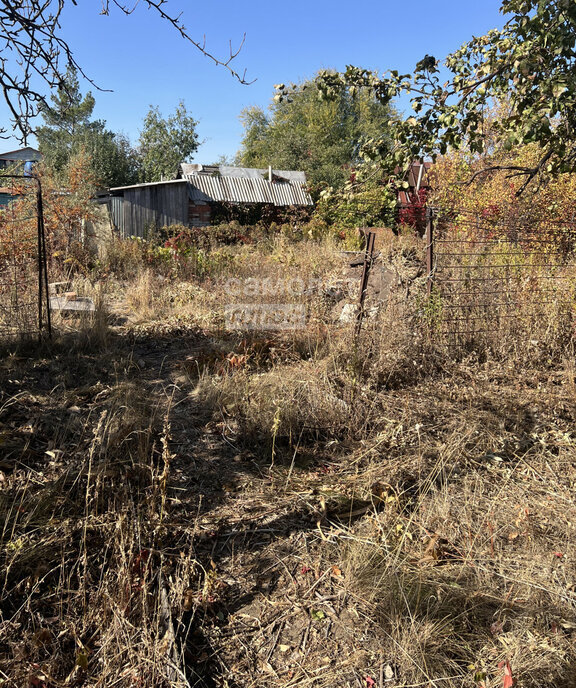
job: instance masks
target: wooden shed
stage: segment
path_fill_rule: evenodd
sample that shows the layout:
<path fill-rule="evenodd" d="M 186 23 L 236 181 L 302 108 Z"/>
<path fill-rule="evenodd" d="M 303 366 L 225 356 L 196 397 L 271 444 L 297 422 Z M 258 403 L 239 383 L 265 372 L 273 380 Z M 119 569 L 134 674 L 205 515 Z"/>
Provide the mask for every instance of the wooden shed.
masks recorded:
<path fill-rule="evenodd" d="M 312 206 L 312 200 L 307 190 L 304 172 L 254 169 L 222 166 L 181 165 L 180 179 L 112 188 L 109 198 L 99 200 L 108 204 L 112 223 L 123 237 L 144 237 L 150 229 L 177 224 L 199 227 L 210 225 L 215 208 L 222 205 L 259 207 L 270 206 L 277 207 Z"/>
<path fill-rule="evenodd" d="M 108 202 L 112 223 L 123 237 L 144 237 L 150 229 L 177 224 L 189 225 L 189 195 L 188 184 L 186 180 L 170 180 L 166 181 L 110 189 L 111 195 Z"/>

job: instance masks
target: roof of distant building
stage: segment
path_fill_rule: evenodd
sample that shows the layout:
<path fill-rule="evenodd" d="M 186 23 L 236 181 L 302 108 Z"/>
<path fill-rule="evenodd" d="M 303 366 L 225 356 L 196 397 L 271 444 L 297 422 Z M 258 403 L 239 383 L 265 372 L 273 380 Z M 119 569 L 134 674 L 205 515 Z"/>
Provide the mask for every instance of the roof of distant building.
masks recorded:
<path fill-rule="evenodd" d="M 208 166 L 184 163 L 180 165 L 179 179 L 124 187 L 116 187 L 110 190 L 114 192 L 139 187 L 187 182 L 191 200 L 200 203 L 218 202 L 271 204 L 277 206 L 304 205 L 313 205 L 312 200 L 307 190 L 305 173 L 300 171 L 288 171 L 268 169 L 246 168 L 218 165 Z"/>
<path fill-rule="evenodd" d="M 406 180 L 409 186 L 408 190 L 402 190 L 398 191 L 398 199 L 401 205 L 409 205 L 414 202 L 415 195 L 423 189 L 429 189 L 429 184 L 428 175 L 429 171 L 434 164 L 429 161 L 423 162 L 416 161 L 411 164 L 407 174 Z"/>
<path fill-rule="evenodd" d="M 306 184 L 306 177 L 304 172 L 291 170 L 279 170 L 271 168 L 250 168 L 222 165 L 208 165 L 181 163 L 179 171 L 179 176 L 186 178 L 190 176 L 214 176 L 249 179 L 260 179 L 276 181 L 286 181 Z"/>
<path fill-rule="evenodd" d="M 0 160 L 19 161 L 40 161 L 43 157 L 40 151 L 31 147 L 25 147 L 16 150 L 0 153 Z"/>

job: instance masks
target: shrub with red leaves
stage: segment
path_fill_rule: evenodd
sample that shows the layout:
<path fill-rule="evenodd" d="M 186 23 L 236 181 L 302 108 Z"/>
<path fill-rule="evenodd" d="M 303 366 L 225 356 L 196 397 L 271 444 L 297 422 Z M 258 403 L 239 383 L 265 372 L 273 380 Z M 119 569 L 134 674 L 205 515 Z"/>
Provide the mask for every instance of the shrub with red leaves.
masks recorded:
<path fill-rule="evenodd" d="M 401 224 L 411 227 L 420 234 L 424 234 L 426 226 L 426 213 L 427 189 L 421 189 L 417 192 L 413 191 L 409 193 L 409 204 L 402 207 L 399 212 L 399 220 Z"/>

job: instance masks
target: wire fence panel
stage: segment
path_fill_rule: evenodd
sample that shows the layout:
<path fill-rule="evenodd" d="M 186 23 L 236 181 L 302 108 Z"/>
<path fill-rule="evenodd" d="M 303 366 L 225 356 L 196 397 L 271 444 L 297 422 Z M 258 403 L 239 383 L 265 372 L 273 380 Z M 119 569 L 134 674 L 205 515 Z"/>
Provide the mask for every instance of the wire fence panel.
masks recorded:
<path fill-rule="evenodd" d="M 40 336 L 44 331 L 50 333 L 50 318 L 46 262 L 46 250 L 43 219 L 41 187 L 38 179 L 16 175 L 0 175 L 0 339 L 4 343 L 17 339 Z"/>
<path fill-rule="evenodd" d="M 576 280 L 576 225 L 541 222 L 537 225 L 523 226 L 517 222 L 505 222 L 468 214 L 453 214 L 449 217 L 438 214 L 429 222 L 428 253 L 430 284 L 427 316 L 435 334 L 449 345 L 471 348 L 481 345 L 496 348 L 504 344 L 521 346 L 527 342 L 555 343 L 572 338 Z"/>

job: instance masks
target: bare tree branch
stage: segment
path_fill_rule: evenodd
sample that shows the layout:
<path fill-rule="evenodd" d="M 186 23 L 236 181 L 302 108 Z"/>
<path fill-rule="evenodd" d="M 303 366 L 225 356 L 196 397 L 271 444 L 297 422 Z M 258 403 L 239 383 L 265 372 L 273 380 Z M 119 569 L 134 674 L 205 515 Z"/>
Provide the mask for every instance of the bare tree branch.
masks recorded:
<path fill-rule="evenodd" d="M 534 167 L 510 165 L 492 165 L 481 169 L 476 172 L 469 178 L 462 182 L 463 185 L 468 186 L 472 184 L 478 177 L 483 176 L 495 171 L 505 171 L 512 172 L 505 178 L 525 177 L 523 184 L 516 192 L 515 196 L 521 196 L 532 180 L 543 171 L 545 166 L 552 156 L 554 151 L 548 151 L 538 162 Z"/>
<path fill-rule="evenodd" d="M 49 91 L 65 87 L 66 68 L 71 65 L 96 89 L 103 90 L 88 76 L 74 57 L 72 47 L 62 35 L 60 20 L 65 7 L 70 4 L 77 6 L 76 0 L 0 0 L 0 89 L 9 110 L 17 138 L 24 143 L 33 131 L 31 121 L 43 109 L 48 108 L 47 97 Z M 182 22 L 182 15 L 174 16 L 165 10 L 166 0 L 142 0 L 143 4 L 156 13 L 161 20 L 168 22 L 181 37 L 201 52 L 215 64 L 228 70 L 240 83 L 247 84 L 246 71 L 240 74 L 231 65 L 244 46 L 245 34 L 236 50 L 230 44 L 229 55 L 221 59 L 207 50 L 205 38 L 200 42 L 192 38 Z M 112 5 L 126 15 L 131 15 L 142 1 L 136 0 L 130 5 L 122 0 L 102 0 L 102 14 L 108 15 Z M 0 128 L 0 136 L 7 138 L 7 130 Z"/>

